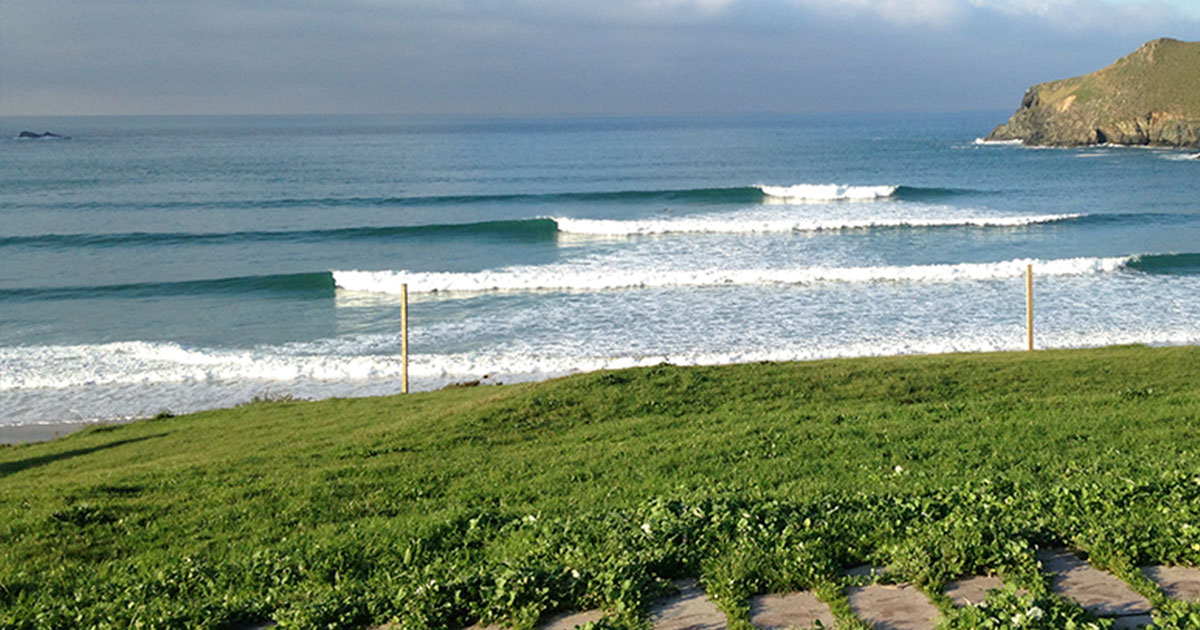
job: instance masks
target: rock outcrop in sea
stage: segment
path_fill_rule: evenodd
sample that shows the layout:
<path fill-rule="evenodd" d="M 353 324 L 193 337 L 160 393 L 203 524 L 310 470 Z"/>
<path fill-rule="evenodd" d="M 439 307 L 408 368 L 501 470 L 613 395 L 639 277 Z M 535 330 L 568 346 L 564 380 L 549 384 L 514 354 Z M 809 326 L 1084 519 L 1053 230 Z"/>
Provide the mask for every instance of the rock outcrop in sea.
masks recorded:
<path fill-rule="evenodd" d="M 29 131 L 21 131 L 18 136 L 19 139 L 68 139 L 68 137 L 48 131 L 40 133 Z"/>
<path fill-rule="evenodd" d="M 1138 145 L 1173 147 L 1200 147 L 1200 43 L 1163 38 L 1151 41 L 1107 67 L 1087 75 L 1035 85 L 1027 90 L 1020 107 L 1010 119 L 993 130 L 986 140 L 1019 140 L 1028 145 L 1055 146 L 1075 146 L 1099 144 Z"/>

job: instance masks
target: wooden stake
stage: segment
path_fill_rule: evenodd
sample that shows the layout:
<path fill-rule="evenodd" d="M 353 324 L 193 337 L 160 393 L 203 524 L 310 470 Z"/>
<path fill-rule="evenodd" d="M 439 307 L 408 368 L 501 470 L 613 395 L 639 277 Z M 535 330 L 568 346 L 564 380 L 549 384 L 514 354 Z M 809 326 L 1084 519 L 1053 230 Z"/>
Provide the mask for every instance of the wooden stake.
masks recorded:
<path fill-rule="evenodd" d="M 402 393 L 407 394 L 409 390 L 408 365 L 408 307 L 407 284 L 402 282 L 401 289 L 401 298 L 402 302 L 401 307 L 402 343 Z"/>
<path fill-rule="evenodd" d="M 1033 307 L 1033 283 L 1032 264 L 1028 264 L 1026 272 L 1026 308 L 1027 340 L 1028 351 L 1034 351 Z"/>

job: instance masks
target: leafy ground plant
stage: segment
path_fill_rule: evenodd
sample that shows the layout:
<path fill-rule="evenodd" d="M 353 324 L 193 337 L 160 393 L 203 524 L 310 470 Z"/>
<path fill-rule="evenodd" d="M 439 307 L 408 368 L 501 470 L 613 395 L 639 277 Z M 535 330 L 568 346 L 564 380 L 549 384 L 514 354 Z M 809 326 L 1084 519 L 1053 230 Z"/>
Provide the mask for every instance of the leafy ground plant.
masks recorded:
<path fill-rule="evenodd" d="M 1035 552 L 1048 545 L 1075 547 L 1118 574 L 1145 563 L 1200 564 L 1200 348 L 1121 348 L 1031 353 L 887 358 L 689 368 L 667 366 L 588 374 L 534 384 L 464 388 L 378 399 L 278 401 L 87 431 L 47 443 L 0 449 L 0 628 L 233 628 L 273 619 L 282 628 L 453 628 L 481 621 L 528 629 L 552 612 L 603 608 L 605 629 L 646 628 L 649 607 L 681 578 L 698 578 L 737 628 L 747 625 L 749 595 L 811 588 L 831 604 L 842 628 L 859 627 L 844 599 L 842 571 L 861 564 L 886 565 L 891 579 L 911 581 L 930 594 L 962 575 L 993 573 L 1036 596 L 1032 602 L 999 599 L 993 605 L 1027 621 L 1083 619 L 1069 604 L 1050 600 Z M 1163 627 L 1187 627 L 1196 609 L 1156 598 Z M 1002 617 L 954 617 L 954 629 L 994 627 Z"/>
<path fill-rule="evenodd" d="M 989 594 L 985 601 L 977 605 L 957 609 L 939 626 L 939 630 L 1108 630 L 1114 626 L 1111 620 L 1096 618 L 1076 605 L 1051 596 L 1036 597 L 1031 594 L 1019 595 L 1016 586 L 1011 585 Z"/>

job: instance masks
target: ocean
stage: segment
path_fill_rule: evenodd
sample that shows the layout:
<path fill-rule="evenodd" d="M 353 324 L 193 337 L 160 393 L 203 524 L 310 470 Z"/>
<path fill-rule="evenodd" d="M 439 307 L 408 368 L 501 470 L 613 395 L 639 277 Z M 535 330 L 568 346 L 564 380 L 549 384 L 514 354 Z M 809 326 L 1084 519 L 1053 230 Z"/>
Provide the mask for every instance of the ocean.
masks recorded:
<path fill-rule="evenodd" d="M 1104 147 L 1041 149 L 978 142 L 1008 111 L 955 114 L 604 118 L 322 117 L 172 117 L 0 118 L 0 426 L 116 420 L 231 406 L 259 397 L 325 398 L 390 394 L 400 392 L 400 285 L 409 285 L 412 390 L 428 390 L 462 382 L 509 383 L 593 370 L 665 363 L 680 365 L 1020 349 L 1025 347 L 1024 268 L 1034 265 L 1037 348 L 1200 343 L 1200 162 L 1188 151 Z M 52 131 L 70 138 L 17 139 L 21 130 Z"/>

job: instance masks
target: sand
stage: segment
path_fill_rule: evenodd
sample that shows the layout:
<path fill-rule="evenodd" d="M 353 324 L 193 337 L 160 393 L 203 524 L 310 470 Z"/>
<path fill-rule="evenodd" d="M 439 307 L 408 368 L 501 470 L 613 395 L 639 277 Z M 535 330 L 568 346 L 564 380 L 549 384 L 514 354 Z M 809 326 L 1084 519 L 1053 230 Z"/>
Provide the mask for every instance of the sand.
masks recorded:
<path fill-rule="evenodd" d="M 47 441 L 102 423 L 88 422 L 80 423 L 45 424 L 29 425 L 0 425 L 0 444 L 20 444 Z"/>

